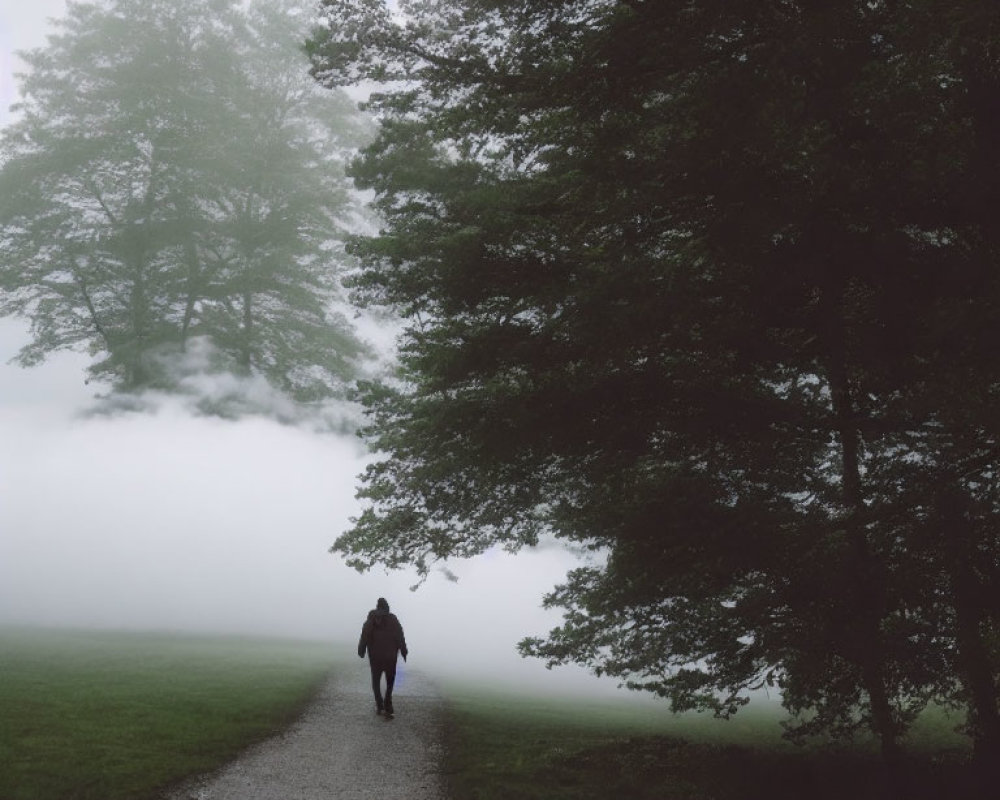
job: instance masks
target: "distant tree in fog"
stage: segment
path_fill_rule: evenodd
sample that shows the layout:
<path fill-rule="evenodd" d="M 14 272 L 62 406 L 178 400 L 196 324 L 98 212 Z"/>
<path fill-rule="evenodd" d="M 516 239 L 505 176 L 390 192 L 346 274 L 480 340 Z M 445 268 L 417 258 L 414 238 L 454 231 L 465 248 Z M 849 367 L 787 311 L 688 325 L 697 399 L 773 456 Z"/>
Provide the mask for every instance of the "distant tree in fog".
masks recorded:
<path fill-rule="evenodd" d="M 109 0 L 71 4 L 46 47 L 27 53 L 19 119 L 2 132 L 0 171 L 0 314 L 28 316 L 33 338 L 18 356 L 23 365 L 35 364 L 57 349 L 86 347 L 95 357 L 90 374 L 120 390 L 174 387 L 170 361 L 183 353 L 193 337 L 207 337 L 221 369 L 259 375 L 300 401 L 339 394 L 366 350 L 337 306 L 345 260 L 341 240 L 358 213 L 343 174 L 343 160 L 366 136 L 366 126 L 345 95 L 321 90 L 310 78 L 300 43 L 308 30 L 308 2 L 263 0 L 247 3 L 224 0 Z"/>
<path fill-rule="evenodd" d="M 546 598 L 566 613 L 564 624 L 521 648 L 554 664 L 577 662 L 668 698 L 674 708 L 736 712 L 751 689 L 778 684 L 801 733 L 873 731 L 889 763 L 898 763 L 900 736 L 929 698 L 966 707 L 981 763 L 1000 762 L 997 697 L 1000 572 L 997 395 L 1000 371 L 991 349 L 1000 313 L 996 229 L 1000 8 L 987 4 L 675 2 L 671 0 L 568 0 L 556 3 L 441 0 L 403 3 L 406 17 L 395 19 L 384 1 L 324 0 L 330 26 L 310 43 L 317 79 L 335 87 L 365 78 L 387 82 L 371 103 L 384 125 L 352 172 L 386 218 L 384 234 L 356 241 L 363 268 L 355 284 L 358 300 L 397 308 L 408 318 L 397 379 L 367 387 L 368 440 L 383 457 L 368 468 L 360 492 L 368 507 L 334 546 L 358 569 L 415 564 L 424 573 L 440 558 L 473 556 L 497 545 L 516 550 L 552 533 L 599 555 Z"/>

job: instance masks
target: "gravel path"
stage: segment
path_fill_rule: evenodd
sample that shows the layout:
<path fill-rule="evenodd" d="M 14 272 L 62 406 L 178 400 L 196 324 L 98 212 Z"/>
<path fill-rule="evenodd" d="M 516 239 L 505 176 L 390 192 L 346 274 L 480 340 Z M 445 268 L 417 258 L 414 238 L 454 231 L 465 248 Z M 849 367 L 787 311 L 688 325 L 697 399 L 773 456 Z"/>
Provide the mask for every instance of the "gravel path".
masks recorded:
<path fill-rule="evenodd" d="M 428 679 L 400 664 L 394 691 L 395 718 L 389 721 L 375 714 L 367 663 L 358 662 L 358 668 L 332 676 L 302 717 L 283 733 L 257 745 L 215 773 L 185 785 L 168 796 L 168 800 L 386 800 L 444 800 L 446 794 L 439 774 L 442 752 L 442 716 L 440 696 Z"/>

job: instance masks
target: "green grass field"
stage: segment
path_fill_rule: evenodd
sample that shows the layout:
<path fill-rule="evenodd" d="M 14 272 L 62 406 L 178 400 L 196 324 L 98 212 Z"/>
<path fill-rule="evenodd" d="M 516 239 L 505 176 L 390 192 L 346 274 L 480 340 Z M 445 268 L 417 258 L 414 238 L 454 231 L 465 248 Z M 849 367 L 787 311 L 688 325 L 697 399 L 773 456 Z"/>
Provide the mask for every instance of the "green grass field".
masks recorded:
<path fill-rule="evenodd" d="M 661 708 L 624 702 L 562 698 L 541 699 L 511 694 L 475 693 L 466 685 L 446 685 L 449 723 L 446 772 L 454 800 L 497 800 L 515 798 L 542 800 L 592 800 L 611 798 L 674 800 L 816 800 L 871 799 L 882 797 L 885 777 L 871 742 L 860 742 L 848 749 L 819 743 L 804 749 L 782 741 L 780 722 L 786 716 L 777 704 L 752 705 L 727 722 L 704 715 L 673 716 Z M 907 767 L 914 798 L 971 798 L 963 765 L 968 744 L 952 730 L 956 721 L 935 713 L 919 724 L 908 744 L 912 755 Z"/>
<path fill-rule="evenodd" d="M 281 729 L 297 715 L 327 673 L 344 662 L 333 645 L 275 640 L 0 628 L 0 800 L 151 800 L 175 781 L 219 766 L 249 744 Z M 594 800 L 612 798 L 672 800 L 842 800 L 846 797 L 869 800 L 880 797 L 883 775 L 870 741 L 848 749 L 819 744 L 807 749 L 794 748 L 780 738 L 783 713 L 775 704 L 752 705 L 727 723 L 704 715 L 672 716 L 661 707 L 615 699 L 543 698 L 511 691 L 482 692 L 464 684 L 444 683 L 449 719 L 445 770 L 453 800 Z M 957 721 L 940 713 L 927 715 L 908 740 L 912 800 L 971 797 L 963 765 L 969 745 L 952 731 Z"/>
<path fill-rule="evenodd" d="M 296 716 L 329 671 L 335 656 L 331 645 L 277 640 L 0 628 L 0 800 L 139 800 L 155 797 L 158 790 L 183 777 L 215 768 L 251 743 L 279 730 Z"/>

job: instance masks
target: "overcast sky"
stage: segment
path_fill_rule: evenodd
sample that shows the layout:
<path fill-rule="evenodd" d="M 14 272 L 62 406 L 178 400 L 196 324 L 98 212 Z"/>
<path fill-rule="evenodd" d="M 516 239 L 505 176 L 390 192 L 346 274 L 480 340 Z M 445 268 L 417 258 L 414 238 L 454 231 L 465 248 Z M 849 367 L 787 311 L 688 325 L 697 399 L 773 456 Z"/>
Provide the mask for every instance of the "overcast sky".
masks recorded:
<path fill-rule="evenodd" d="M 499 553 L 448 566 L 461 578 L 456 584 L 437 572 L 416 592 L 408 591 L 415 575 L 378 571 L 360 576 L 326 551 L 359 508 L 353 492 L 365 457 L 356 440 L 285 426 L 263 419 L 234 422 L 191 416 L 178 402 L 161 402 L 155 412 L 113 418 L 83 414 L 93 403 L 95 387 L 83 384 L 87 356 L 68 352 L 28 371 L 7 363 L 26 339 L 25 322 L 0 319 L 0 622 L 271 633 L 340 639 L 353 647 L 364 618 L 379 596 L 385 595 L 405 626 L 413 664 L 439 669 L 461 651 L 460 663 L 474 672 L 550 685 L 608 688 L 576 669 L 547 672 L 539 662 L 520 659 L 513 648 L 521 636 L 545 633 L 560 617 L 540 608 L 541 598 L 576 561 L 556 548 L 512 557 Z M 22 68 L 11 51 L 44 45 L 48 17 L 63 13 L 64 0 L 0 0 L 0 125 L 9 119 L 5 109 L 15 98 L 12 71 Z"/>
<path fill-rule="evenodd" d="M 15 57 L 14 51 L 30 49 L 43 45 L 49 28 L 48 18 L 62 16 L 65 6 L 65 0 L 0 0 L 0 126 L 8 120 L 8 106 L 17 99 L 13 74 L 23 68 L 23 63 Z"/>

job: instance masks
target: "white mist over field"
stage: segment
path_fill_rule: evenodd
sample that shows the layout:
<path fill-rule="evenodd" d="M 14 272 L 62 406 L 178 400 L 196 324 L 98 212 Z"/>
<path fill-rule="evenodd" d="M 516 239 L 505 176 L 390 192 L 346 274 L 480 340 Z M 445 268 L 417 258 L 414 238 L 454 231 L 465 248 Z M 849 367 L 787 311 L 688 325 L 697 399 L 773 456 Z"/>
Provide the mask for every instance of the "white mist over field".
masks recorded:
<path fill-rule="evenodd" d="M 594 679 L 578 669 L 545 670 L 540 662 L 519 658 L 514 647 L 522 636 L 543 633 L 559 621 L 558 614 L 540 609 L 541 597 L 576 563 L 574 556 L 553 547 L 513 556 L 498 552 L 447 566 L 460 577 L 456 583 L 437 571 L 415 592 L 415 573 L 356 572 L 326 550 L 361 507 L 353 494 L 366 458 L 358 439 L 280 424 L 260 417 L 233 421 L 191 415 L 179 401 L 162 400 L 153 411 L 112 416 L 80 413 L 94 405 L 94 387 L 84 385 L 85 356 L 64 354 L 33 370 L 6 364 L 25 338 L 22 325 L 0 320 L 0 500 L 0 623 L 266 634 L 336 640 L 353 649 L 367 611 L 384 595 L 404 624 L 411 652 L 410 665 L 449 675 L 604 692 L 615 684 Z"/>

